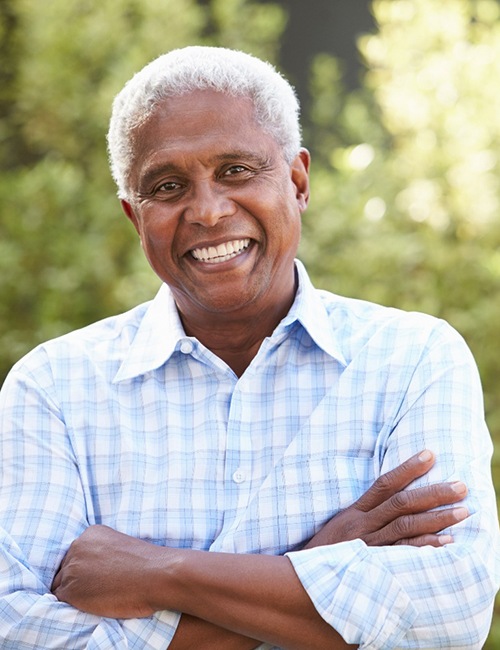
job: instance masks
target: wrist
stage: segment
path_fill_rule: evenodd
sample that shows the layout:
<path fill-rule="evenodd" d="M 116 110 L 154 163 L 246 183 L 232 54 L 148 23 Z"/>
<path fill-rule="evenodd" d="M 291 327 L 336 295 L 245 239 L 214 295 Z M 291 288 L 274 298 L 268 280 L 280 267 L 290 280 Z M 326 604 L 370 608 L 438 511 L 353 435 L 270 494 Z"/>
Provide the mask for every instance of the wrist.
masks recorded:
<path fill-rule="evenodd" d="M 181 577 L 186 560 L 186 550 L 154 546 L 152 552 L 148 553 L 144 567 L 143 582 L 148 603 L 154 611 L 171 610 L 184 611 L 181 606 L 183 581 Z"/>

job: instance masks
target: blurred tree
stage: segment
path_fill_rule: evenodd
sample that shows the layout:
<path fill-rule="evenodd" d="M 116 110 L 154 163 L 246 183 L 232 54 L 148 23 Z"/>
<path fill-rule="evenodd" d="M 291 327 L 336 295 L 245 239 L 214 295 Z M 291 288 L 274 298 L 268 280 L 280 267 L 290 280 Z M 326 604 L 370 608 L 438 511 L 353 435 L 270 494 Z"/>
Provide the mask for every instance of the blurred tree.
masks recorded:
<path fill-rule="evenodd" d="M 51 0 L 42 4 L 34 0 L 3 0 L 0 6 L 0 209 L 0 382 L 14 361 L 38 342 L 119 311 L 153 295 L 158 282 L 143 259 L 135 234 L 125 223 L 108 169 L 105 136 L 112 98 L 130 76 L 152 58 L 169 49 L 193 43 L 211 43 L 248 49 L 265 58 L 274 59 L 285 22 L 285 12 L 275 5 L 239 0 L 230 3 L 214 0 L 203 7 L 194 0 L 109 0 L 103 4 L 85 0 Z"/>
<path fill-rule="evenodd" d="M 500 394 L 497 383 L 500 372 L 500 120 L 500 95 L 495 84 L 500 75 L 500 4 L 493 0 L 375 0 L 372 6 L 377 25 L 375 33 L 362 37 L 358 43 L 365 60 L 366 72 L 361 90 L 345 93 L 337 61 L 326 55 L 316 57 L 312 68 L 313 128 L 306 136 L 317 160 L 312 176 L 312 203 L 305 218 L 301 254 L 317 284 L 339 293 L 412 310 L 421 310 L 446 319 L 463 334 L 477 359 L 484 385 L 487 420 L 496 446 L 493 467 L 495 483 L 500 493 Z M 500 602 L 487 648 L 500 648 Z"/>
<path fill-rule="evenodd" d="M 319 282 L 332 290 L 410 309 L 420 309 L 448 319 L 463 333 L 475 352 L 485 382 L 488 419 L 495 436 L 500 436 L 500 398 L 494 382 L 500 360 L 491 352 L 499 342 L 500 302 L 500 192 L 499 169 L 500 147 L 500 97 L 492 82 L 500 74 L 500 6 L 492 0 L 444 0 L 438 5 L 431 0 L 377 0 L 372 4 L 379 30 L 359 41 L 368 67 L 363 90 L 344 94 L 336 61 L 326 56 L 316 58 L 311 77 L 315 99 L 313 118 L 315 127 L 309 142 L 319 162 L 313 174 L 313 201 L 305 220 L 301 254 Z"/>
<path fill-rule="evenodd" d="M 356 38 L 361 34 L 373 31 L 374 23 L 371 7 L 371 0 L 310 0 L 306 3 L 302 0 L 281 0 L 280 4 L 287 8 L 289 19 L 283 34 L 280 51 L 280 60 L 294 84 L 301 102 L 303 124 L 309 125 L 309 114 L 311 106 L 311 96 L 309 84 L 310 65 L 318 53 L 327 53 L 335 57 L 342 71 L 343 83 L 348 91 L 360 87 L 360 73 L 363 69 Z"/>

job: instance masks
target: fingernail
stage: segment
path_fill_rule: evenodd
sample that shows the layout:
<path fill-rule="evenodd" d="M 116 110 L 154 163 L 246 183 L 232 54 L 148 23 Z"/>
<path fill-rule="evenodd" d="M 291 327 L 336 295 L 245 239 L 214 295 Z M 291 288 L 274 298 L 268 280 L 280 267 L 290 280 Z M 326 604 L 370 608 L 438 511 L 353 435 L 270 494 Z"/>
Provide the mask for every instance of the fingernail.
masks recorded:
<path fill-rule="evenodd" d="M 467 490 L 466 485 L 462 482 L 459 481 L 452 483 L 451 487 L 454 492 L 458 495 L 465 495 L 465 494 Z"/>
<path fill-rule="evenodd" d="M 438 540 L 441 545 L 445 545 L 453 542 L 453 537 L 450 535 L 440 535 L 438 538 Z"/>
<path fill-rule="evenodd" d="M 432 459 L 432 453 L 428 450 L 424 450 L 419 454 L 418 458 L 420 462 L 427 462 Z"/>
<path fill-rule="evenodd" d="M 460 507 L 453 510 L 454 518 L 455 516 L 456 521 L 461 521 L 468 517 L 469 513 L 467 509 L 463 507 Z"/>

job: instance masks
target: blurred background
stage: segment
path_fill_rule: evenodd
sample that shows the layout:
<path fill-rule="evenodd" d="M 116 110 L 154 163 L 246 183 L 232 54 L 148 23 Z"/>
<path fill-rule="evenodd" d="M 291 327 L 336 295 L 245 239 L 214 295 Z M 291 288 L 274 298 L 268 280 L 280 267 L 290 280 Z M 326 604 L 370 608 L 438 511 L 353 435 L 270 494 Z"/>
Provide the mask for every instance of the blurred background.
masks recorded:
<path fill-rule="evenodd" d="M 213 44 L 241 49 L 273 61 L 296 86 L 303 108 L 304 143 L 313 154 L 311 206 L 305 216 L 300 254 L 317 285 L 339 293 L 443 317 L 462 333 L 475 355 L 483 379 L 487 420 L 497 449 L 493 461 L 494 480 L 500 493 L 500 71 L 500 2 L 496 0 L 230 0 L 47 0 L 1 0 L 0 15 L 0 384 L 14 361 L 39 342 L 126 309 L 153 296 L 159 283 L 143 258 L 135 233 L 121 212 L 107 165 L 105 136 L 112 98 L 133 73 L 163 51 L 190 44 Z M 486 649 L 500 648 L 500 599 Z"/>

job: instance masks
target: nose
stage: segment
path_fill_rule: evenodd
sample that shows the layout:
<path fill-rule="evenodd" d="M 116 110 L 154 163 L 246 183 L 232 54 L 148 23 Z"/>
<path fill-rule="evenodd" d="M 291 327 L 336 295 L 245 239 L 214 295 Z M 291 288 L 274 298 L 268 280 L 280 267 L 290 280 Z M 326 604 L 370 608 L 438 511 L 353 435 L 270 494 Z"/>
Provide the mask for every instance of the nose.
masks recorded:
<path fill-rule="evenodd" d="M 234 202 L 225 194 L 225 188 L 218 186 L 216 182 L 211 180 L 205 180 L 193 186 L 189 203 L 184 213 L 185 220 L 189 223 L 202 225 L 205 227 L 212 227 L 216 225 L 221 218 L 234 214 L 236 208 Z"/>

